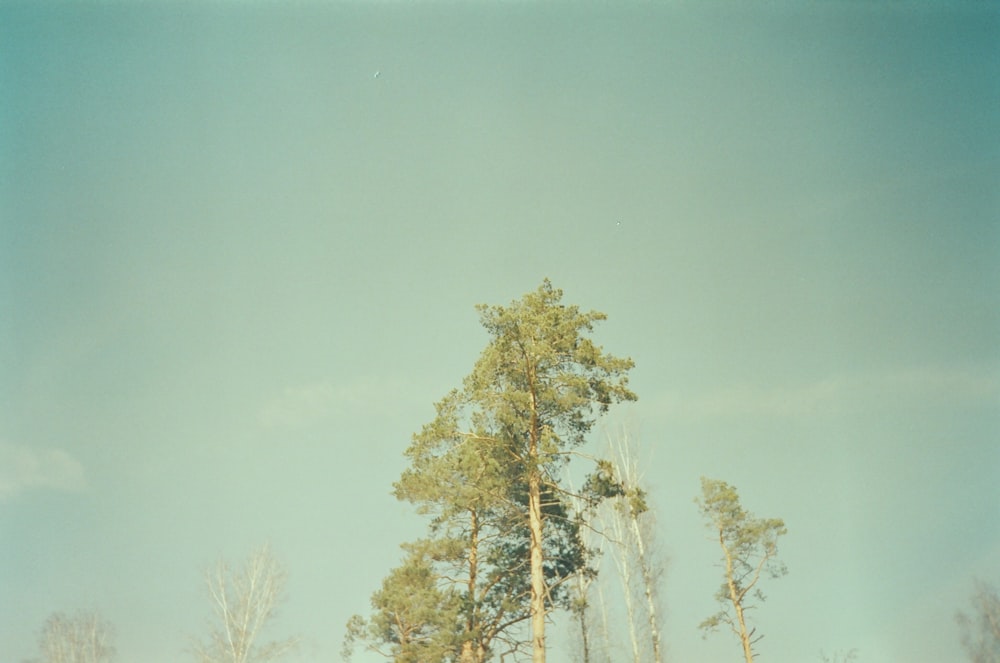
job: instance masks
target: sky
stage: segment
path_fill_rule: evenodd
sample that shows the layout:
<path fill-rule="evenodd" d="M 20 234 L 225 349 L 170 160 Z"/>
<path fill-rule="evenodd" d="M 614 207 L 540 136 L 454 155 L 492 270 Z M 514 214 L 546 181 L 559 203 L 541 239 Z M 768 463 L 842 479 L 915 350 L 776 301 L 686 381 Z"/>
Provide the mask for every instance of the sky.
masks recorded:
<path fill-rule="evenodd" d="M 390 494 L 412 434 L 434 417 L 433 403 L 460 384 L 487 342 L 474 305 L 509 303 L 549 278 L 571 304 L 608 313 L 594 337 L 609 353 L 634 358 L 631 384 L 640 400 L 608 414 L 590 444 L 620 429 L 639 439 L 666 572 L 661 590 L 665 640 L 671 662 L 739 660 L 739 643 L 724 631 L 704 639 L 696 625 L 715 611 L 718 553 L 693 504 L 703 475 L 731 482 L 754 514 L 786 520 L 780 554 L 790 573 L 764 587 L 769 599 L 756 613 L 765 659 L 777 663 L 820 661 L 819 652 L 857 648 L 862 663 L 961 659 L 955 611 L 968 607 L 975 577 L 1000 583 L 1000 8 L 980 2 L 774 2 L 755 3 L 137 2 L 0 4 L 0 652 L 2 663 L 34 657 L 40 626 L 53 611 L 96 610 L 115 626 L 121 663 L 191 661 L 189 638 L 207 634 L 210 612 L 201 572 L 220 558 L 239 561 L 266 540 L 289 573 L 288 592 L 270 634 L 303 638 L 292 663 L 338 660 L 343 630 L 426 523 Z M 572 661 L 569 619 L 555 616 L 549 661 Z"/>

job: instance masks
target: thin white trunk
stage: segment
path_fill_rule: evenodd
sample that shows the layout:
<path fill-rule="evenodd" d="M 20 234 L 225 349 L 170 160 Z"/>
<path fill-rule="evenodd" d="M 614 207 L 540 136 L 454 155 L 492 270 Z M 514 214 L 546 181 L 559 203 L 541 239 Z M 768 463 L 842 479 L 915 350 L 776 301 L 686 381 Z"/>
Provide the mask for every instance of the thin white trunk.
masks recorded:
<path fill-rule="evenodd" d="M 631 495 L 639 489 L 642 481 L 635 441 L 624 426 L 617 436 L 609 436 L 608 441 L 616 471 L 626 491 L 625 498 L 616 504 L 615 515 L 616 522 L 627 519 L 628 534 L 620 531 L 626 527 L 618 523 L 619 533 L 615 536 L 628 551 L 629 556 L 634 554 L 645 602 L 645 606 L 654 663 L 662 663 L 663 657 L 658 614 L 656 604 L 656 587 L 658 575 L 648 550 L 647 540 L 648 532 L 640 520 L 644 514 L 638 512 L 631 500 Z"/>
<path fill-rule="evenodd" d="M 610 638 L 610 630 L 608 608 L 602 584 L 598 582 L 598 593 L 600 606 L 601 622 L 601 633 L 603 644 L 601 651 L 601 661 L 609 661 L 609 653 L 612 649 Z"/>
<path fill-rule="evenodd" d="M 610 504 L 609 523 L 605 523 L 605 529 L 610 529 L 613 537 L 613 548 L 612 557 L 618 570 L 626 611 L 628 632 L 632 650 L 634 663 L 641 663 L 641 659 L 636 612 L 633 598 L 634 588 L 633 573 L 631 555 L 626 540 L 628 532 L 623 520 L 624 516 L 616 504 Z"/>
<path fill-rule="evenodd" d="M 654 663 L 662 663 L 662 658 L 654 589 L 655 578 L 645 551 L 644 536 L 637 515 L 630 512 L 634 541 L 636 546 L 640 571 L 642 577 L 643 587 L 647 605 L 647 612 L 653 651 Z"/>

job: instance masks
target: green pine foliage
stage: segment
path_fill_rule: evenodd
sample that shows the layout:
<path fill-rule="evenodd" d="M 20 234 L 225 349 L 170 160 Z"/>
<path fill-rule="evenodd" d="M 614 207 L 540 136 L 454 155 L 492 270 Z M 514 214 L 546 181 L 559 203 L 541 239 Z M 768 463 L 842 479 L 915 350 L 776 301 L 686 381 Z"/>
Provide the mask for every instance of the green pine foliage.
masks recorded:
<path fill-rule="evenodd" d="M 419 542 L 406 547 L 408 555 L 400 566 L 392 570 L 371 598 L 373 613 L 368 619 L 355 615 L 348 623 L 344 646 L 344 659 L 349 658 L 357 641 L 364 642 L 371 649 L 399 663 L 443 663 L 450 660 L 455 647 L 455 627 L 461 602 L 459 593 L 442 586 L 435 570 L 430 546 Z"/>
<path fill-rule="evenodd" d="M 626 384 L 632 361 L 609 356 L 588 337 L 595 323 L 606 316 L 561 304 L 562 292 L 545 280 L 539 288 L 507 306 L 479 306 L 480 320 L 491 339 L 463 383 L 436 404 L 436 417 L 416 434 L 405 454 L 411 463 L 394 486 L 396 497 L 413 503 L 419 513 L 429 518 L 427 538 L 400 568 L 390 574 L 373 597 L 373 616 L 353 618 L 348 628 L 348 646 L 358 641 L 398 661 L 416 651 L 420 661 L 480 663 L 491 656 L 524 650 L 531 641 L 536 659 L 544 654 L 544 635 L 537 633 L 549 610 L 570 607 L 566 581 L 586 568 L 586 555 L 579 533 L 580 519 L 573 513 L 561 477 L 574 449 L 581 445 L 597 418 L 616 402 L 636 399 Z M 587 486 L 595 501 L 620 492 L 600 465 Z"/>
<path fill-rule="evenodd" d="M 785 565 L 776 559 L 778 538 L 788 532 L 782 519 L 760 519 L 743 510 L 735 487 L 723 481 L 702 477 L 702 498 L 696 501 L 709 527 L 717 537 L 723 556 L 724 580 L 715 597 L 723 607 L 718 612 L 704 620 L 699 627 L 709 632 L 721 625 L 728 625 L 741 641 L 747 663 L 753 663 L 753 645 L 763 637 L 747 624 L 746 611 L 753 606 L 753 599 L 763 603 L 765 597 L 758 583 L 763 573 L 775 579 L 787 573 Z"/>

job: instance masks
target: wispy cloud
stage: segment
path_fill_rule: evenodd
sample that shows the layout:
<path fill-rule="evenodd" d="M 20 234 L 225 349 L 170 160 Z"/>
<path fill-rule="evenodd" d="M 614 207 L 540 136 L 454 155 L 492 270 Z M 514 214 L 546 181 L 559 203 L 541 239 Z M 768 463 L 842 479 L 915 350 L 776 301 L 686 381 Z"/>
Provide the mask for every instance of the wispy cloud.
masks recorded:
<path fill-rule="evenodd" d="M 1000 406 L 1000 377 L 991 372 L 935 367 L 920 367 L 892 372 L 845 374 L 798 385 L 774 387 L 749 384 L 730 385 L 711 391 L 692 394 L 679 391 L 666 392 L 654 399 L 656 415 L 694 419 L 723 416 L 795 417 L 846 414 L 905 408 Z"/>
<path fill-rule="evenodd" d="M 327 417 L 338 408 L 338 393 L 336 388 L 328 382 L 317 383 L 285 388 L 280 394 L 264 405 L 259 414 L 259 422 L 267 427 L 293 427 L 307 424 Z"/>
<path fill-rule="evenodd" d="M 7 501 L 24 492 L 35 489 L 45 489 L 65 491 L 78 491 L 84 489 L 86 485 L 84 469 L 81 463 L 66 452 L 56 449 L 47 449 L 41 450 L 0 442 L 0 501 Z"/>
<path fill-rule="evenodd" d="M 309 425 L 339 414 L 363 412 L 367 413 L 385 408 L 402 390 L 403 381 L 395 379 L 371 377 L 336 386 L 331 381 L 322 381 L 285 388 L 261 408 L 258 414 L 258 420 L 264 427 L 297 427 Z"/>

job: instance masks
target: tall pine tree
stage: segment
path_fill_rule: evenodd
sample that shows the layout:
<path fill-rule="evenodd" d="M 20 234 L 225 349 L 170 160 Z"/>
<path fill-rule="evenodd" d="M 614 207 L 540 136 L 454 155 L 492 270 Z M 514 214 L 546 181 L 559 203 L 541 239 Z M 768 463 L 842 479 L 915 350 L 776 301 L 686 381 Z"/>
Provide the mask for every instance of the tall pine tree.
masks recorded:
<path fill-rule="evenodd" d="M 479 306 L 481 321 L 491 339 L 464 383 L 461 398 L 467 420 L 472 424 L 467 435 L 485 436 L 505 460 L 516 485 L 524 487 L 526 502 L 520 507 L 528 527 L 529 539 L 527 547 L 533 662 L 545 662 L 545 618 L 551 604 L 551 586 L 546 569 L 546 542 L 559 534 L 549 507 L 560 502 L 559 496 L 564 493 L 563 470 L 571 450 L 581 445 L 599 415 L 605 413 L 612 403 L 637 399 L 628 388 L 627 372 L 633 367 L 632 359 L 610 356 L 589 338 L 594 324 L 607 318 L 602 312 L 582 312 L 578 307 L 562 304 L 562 292 L 546 279 L 539 288 L 507 306 Z"/>
<path fill-rule="evenodd" d="M 579 521 L 570 510 L 563 469 L 599 417 L 615 402 L 635 400 L 626 377 L 634 362 L 607 354 L 589 338 L 595 323 L 605 319 L 604 314 L 562 304 L 562 292 L 545 280 L 539 288 L 507 306 L 479 306 L 480 319 L 491 339 L 463 384 L 437 404 L 437 416 L 416 435 L 406 453 L 411 463 L 395 486 L 397 497 L 413 502 L 421 513 L 432 517 L 429 536 L 422 542 L 419 574 L 395 574 L 386 579 L 372 619 L 385 624 L 384 597 L 405 597 L 407 582 L 419 580 L 414 597 L 439 602 L 452 619 L 418 624 L 421 633 L 436 644 L 448 643 L 434 660 L 482 663 L 488 656 L 522 649 L 524 625 L 530 626 L 530 646 L 534 663 L 545 663 L 545 615 L 555 607 L 569 607 L 566 583 L 587 565 L 579 533 Z M 353 634 L 373 644 L 389 644 L 388 653 L 398 653 L 399 632 L 359 627 L 373 622 L 355 618 Z M 617 487 L 607 481 L 593 480 L 586 483 L 592 493 L 614 492 Z M 392 605 L 393 615 L 406 606 Z"/>

